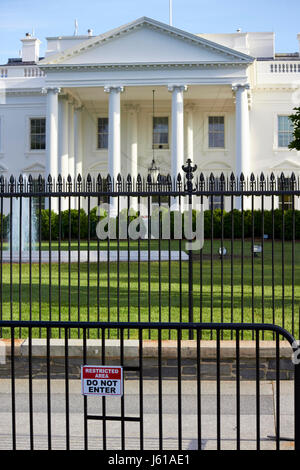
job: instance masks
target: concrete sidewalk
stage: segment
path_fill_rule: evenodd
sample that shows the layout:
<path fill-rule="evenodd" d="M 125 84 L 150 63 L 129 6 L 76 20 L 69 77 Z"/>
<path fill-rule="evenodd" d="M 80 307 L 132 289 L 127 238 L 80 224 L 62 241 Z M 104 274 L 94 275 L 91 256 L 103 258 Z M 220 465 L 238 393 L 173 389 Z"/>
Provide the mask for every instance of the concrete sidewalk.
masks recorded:
<path fill-rule="evenodd" d="M 176 380 L 166 380 L 162 382 L 163 395 L 162 399 L 163 413 L 163 450 L 178 450 L 178 384 Z M 198 443 L 197 424 L 197 390 L 195 381 L 183 381 L 181 385 L 182 393 L 182 449 L 197 450 Z M 241 381 L 241 449 L 256 449 L 256 381 Z M 202 449 L 208 450 L 216 449 L 217 419 L 216 384 L 211 381 L 202 381 L 201 404 Z M 144 430 L 144 449 L 159 450 L 158 434 L 159 425 L 158 416 L 158 381 L 146 380 L 143 382 Z M 233 381 L 221 382 L 221 449 L 236 449 L 236 387 Z M 65 380 L 51 380 L 51 409 L 52 443 L 53 449 L 65 449 L 65 426 L 66 421 L 65 406 Z M 262 381 L 260 385 L 261 429 L 261 449 L 275 449 L 275 442 L 268 436 L 275 436 L 275 384 L 271 381 Z M 33 383 L 34 429 L 34 444 L 36 449 L 47 449 L 47 380 L 34 379 Z M 81 384 L 79 380 L 69 380 L 70 434 L 71 449 L 82 449 L 84 443 L 83 398 L 81 394 Z M 29 449 L 29 406 L 28 381 L 24 379 L 16 379 L 16 415 L 17 449 Z M 0 379 L 0 449 L 12 449 L 11 426 L 11 384 L 9 379 Z M 281 436 L 293 439 L 294 414 L 293 381 L 282 381 L 280 390 L 281 412 Z M 124 389 L 125 416 L 139 416 L 139 382 L 135 380 L 126 380 Z M 113 421 L 106 424 L 107 440 L 107 449 L 121 449 L 121 423 Z M 88 425 L 89 449 L 102 449 L 102 421 L 89 421 Z M 139 423 L 127 422 L 125 426 L 125 434 L 126 450 L 139 449 Z M 121 416 L 121 399 L 116 397 L 108 397 L 106 401 L 106 415 L 114 415 Z M 102 397 L 88 397 L 88 413 L 102 415 Z M 293 449 L 293 442 L 281 441 L 281 449 Z"/>

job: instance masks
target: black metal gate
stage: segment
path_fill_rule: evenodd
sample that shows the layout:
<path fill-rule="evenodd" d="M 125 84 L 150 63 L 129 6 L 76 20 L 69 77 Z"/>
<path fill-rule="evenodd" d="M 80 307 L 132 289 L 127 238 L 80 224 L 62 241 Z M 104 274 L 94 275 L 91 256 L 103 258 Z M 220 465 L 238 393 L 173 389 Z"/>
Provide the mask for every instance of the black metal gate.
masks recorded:
<path fill-rule="evenodd" d="M 294 449 L 300 450 L 300 368 L 297 355 L 298 349 L 293 337 L 280 327 L 265 324 L 125 323 L 48 322 L 23 322 L 1 321 L 0 325 L 11 339 L 1 342 L 0 371 L 0 445 L 2 449 L 135 449 L 139 450 L 238 449 L 282 449 L 287 442 Z M 80 395 L 80 366 L 95 363 L 101 365 L 120 365 L 124 371 L 124 393 L 122 397 L 89 397 Z M 273 335 L 274 375 L 272 382 L 262 379 L 262 337 L 267 331 Z M 243 372 L 245 362 L 241 354 L 241 338 L 244 331 L 253 333 L 253 365 L 253 380 L 245 382 Z M 223 331 L 230 331 L 234 353 L 232 368 L 234 374 L 228 381 L 222 371 L 225 363 Z M 293 380 L 288 382 L 281 381 L 282 366 L 280 350 L 283 345 L 289 345 L 293 364 Z M 209 362 L 203 362 L 203 343 L 206 331 L 210 334 L 214 347 Z M 209 380 L 205 380 L 207 363 L 214 372 Z M 16 332 L 20 327 L 26 340 L 17 339 Z M 62 339 L 52 338 L 52 333 L 60 329 Z M 33 339 L 37 331 L 43 339 Z M 292 384 L 287 395 L 286 383 Z M 155 340 L 148 340 L 150 330 Z M 287 403 L 294 408 L 287 412 Z"/>

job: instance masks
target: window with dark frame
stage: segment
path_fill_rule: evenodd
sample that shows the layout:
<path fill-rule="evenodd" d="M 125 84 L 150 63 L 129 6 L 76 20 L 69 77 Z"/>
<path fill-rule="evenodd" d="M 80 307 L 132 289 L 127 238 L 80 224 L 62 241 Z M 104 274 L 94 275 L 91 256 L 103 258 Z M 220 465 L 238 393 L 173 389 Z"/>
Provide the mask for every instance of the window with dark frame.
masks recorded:
<path fill-rule="evenodd" d="M 99 119 L 98 117 L 97 134 L 97 148 L 100 149 L 107 149 L 108 147 L 108 118 L 106 117 L 100 117 Z"/>
<path fill-rule="evenodd" d="M 31 118 L 30 121 L 30 150 L 45 150 L 46 148 L 46 119 L 44 118 Z"/>
<path fill-rule="evenodd" d="M 153 117 L 153 138 L 152 147 L 158 149 L 168 149 L 169 147 L 169 125 L 168 121 L 169 121 L 168 117 Z"/>
<path fill-rule="evenodd" d="M 209 116 L 208 121 L 208 147 L 211 148 L 224 148 L 225 146 L 225 123 L 224 116 Z"/>

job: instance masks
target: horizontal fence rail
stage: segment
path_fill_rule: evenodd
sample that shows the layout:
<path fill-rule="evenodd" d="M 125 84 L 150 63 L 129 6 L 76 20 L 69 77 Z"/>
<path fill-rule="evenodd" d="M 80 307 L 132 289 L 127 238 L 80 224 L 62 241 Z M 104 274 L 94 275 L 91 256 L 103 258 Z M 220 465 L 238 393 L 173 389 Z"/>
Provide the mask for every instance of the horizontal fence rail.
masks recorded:
<path fill-rule="evenodd" d="M 254 324 L 137 323 L 55 322 L 1 321 L 0 328 L 9 331 L 11 339 L 1 357 L 0 379 L 0 448 L 5 449 L 120 449 L 155 450 L 256 449 L 285 449 L 288 442 L 291 449 L 300 450 L 300 382 L 299 363 L 295 361 L 293 367 L 294 386 L 287 397 L 286 387 L 282 392 L 281 376 L 282 368 L 280 349 L 284 340 L 290 349 L 291 357 L 297 350 L 293 336 L 276 325 Z M 122 366 L 124 376 L 122 397 L 93 397 L 81 395 L 80 372 L 81 365 Z M 273 359 L 275 372 L 273 385 L 261 379 L 261 369 L 264 358 L 262 335 L 270 332 L 274 335 Z M 253 379 L 250 385 L 242 379 L 246 367 L 241 348 L 242 333 L 253 332 Z M 235 373 L 229 385 L 223 376 L 223 368 L 226 357 L 221 334 L 226 331 L 232 332 Z M 203 339 L 205 331 L 212 332 L 214 348 L 209 360 L 213 374 L 208 384 L 205 378 L 208 361 L 204 356 Z M 26 333 L 27 342 L 20 348 L 16 334 L 20 326 Z M 124 338 L 128 330 L 135 330 L 137 339 L 134 344 Z M 158 341 L 151 342 L 151 355 L 146 333 L 152 329 Z M 60 328 L 63 336 L 60 342 L 52 338 L 51 330 Z M 183 341 L 184 331 L 193 331 L 194 342 Z M 113 342 L 108 339 L 110 329 L 118 330 L 118 339 Z M 34 339 L 34 330 L 44 330 L 44 341 Z M 99 331 L 99 340 L 89 341 L 87 332 Z M 70 340 L 72 329 L 80 332 L 81 339 Z M 166 355 L 171 347 L 173 364 L 166 361 Z M 172 329 L 174 341 L 164 340 Z M 186 368 L 193 369 L 186 377 Z M 134 345 L 136 353 L 132 353 Z"/>
<path fill-rule="evenodd" d="M 70 178 L 38 177 L 0 178 L 0 320 L 99 321 L 194 322 L 224 322 L 269 323 L 277 324 L 290 331 L 295 337 L 299 337 L 299 293 L 300 189 L 299 178 L 294 175 L 227 176 L 223 174 L 206 176 L 198 172 L 189 159 L 175 182 L 170 176 L 127 177 L 93 176 Z M 231 331 L 221 331 L 222 338 L 231 338 Z M 253 332 L 247 331 L 247 339 L 253 339 Z M 273 333 L 268 332 L 266 339 L 273 339 Z M 98 336 L 98 330 L 93 330 L 92 334 Z"/>

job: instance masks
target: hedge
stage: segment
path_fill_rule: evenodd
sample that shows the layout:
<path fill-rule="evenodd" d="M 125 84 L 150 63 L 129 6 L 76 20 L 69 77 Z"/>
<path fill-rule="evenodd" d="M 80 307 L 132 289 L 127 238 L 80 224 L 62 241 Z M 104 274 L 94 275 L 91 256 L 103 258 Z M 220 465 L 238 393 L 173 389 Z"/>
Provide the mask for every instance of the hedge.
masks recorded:
<path fill-rule="evenodd" d="M 286 240 L 291 240 L 293 236 L 293 210 L 285 210 L 283 219 L 281 209 L 275 209 L 272 216 L 272 211 L 265 210 L 263 214 L 261 210 L 247 210 L 243 212 L 244 226 L 244 238 L 252 238 L 252 218 L 253 220 L 253 233 L 254 237 L 259 238 L 264 234 L 271 238 L 272 236 L 272 228 L 274 222 L 274 235 L 275 239 L 282 239 L 283 227 L 284 222 L 284 236 Z M 213 238 L 221 238 L 222 234 L 222 225 L 224 239 L 233 237 L 237 239 L 241 238 L 242 234 L 242 213 L 236 209 L 231 212 L 222 211 L 216 208 L 213 212 L 209 210 L 204 212 L 204 238 L 210 238 L 213 229 Z M 88 234 L 88 225 L 90 225 L 90 239 L 97 239 L 96 230 L 97 224 L 99 220 L 106 216 L 106 213 L 102 213 L 100 217 L 97 214 L 97 209 L 95 206 L 90 212 L 90 218 L 82 208 L 80 211 L 80 239 L 86 239 Z M 61 212 L 61 239 L 69 239 L 69 224 L 71 229 L 71 239 L 78 239 L 78 210 L 73 209 L 69 212 L 68 210 Z M 49 240 L 49 210 L 43 208 L 40 215 L 36 213 L 36 219 L 41 221 L 41 236 L 42 240 Z M 51 211 L 51 240 L 57 240 L 59 235 L 59 216 L 55 212 Z M 294 210 L 294 217 L 295 239 L 300 241 L 300 211 Z M 3 222 L 3 238 L 7 238 L 9 233 L 9 215 L 5 216 L 0 214 L 0 229 Z M 171 234 L 171 238 L 174 238 L 174 221 L 175 213 L 171 212 L 170 222 Z M 193 209 L 192 218 L 194 232 L 196 227 L 196 211 Z M 136 218 L 138 214 L 133 212 L 129 214 L 129 223 Z M 127 218 L 127 210 L 123 210 L 119 216 Z M 164 209 L 161 216 L 163 221 L 166 214 Z M 184 214 L 182 214 L 182 226 L 184 226 Z M 146 226 L 149 223 L 145 221 Z"/>

